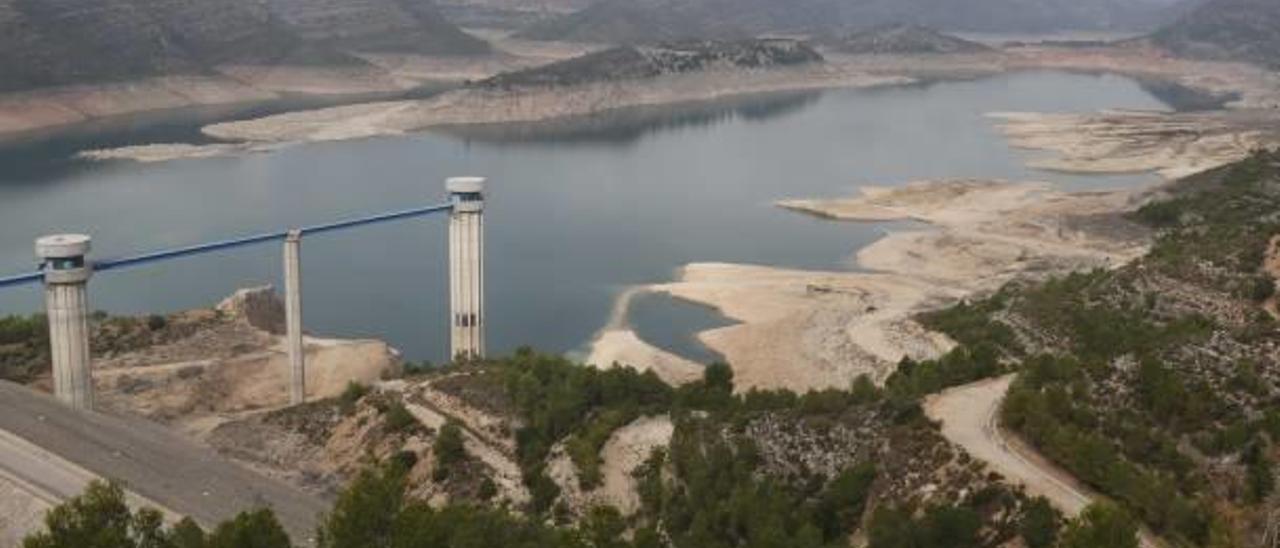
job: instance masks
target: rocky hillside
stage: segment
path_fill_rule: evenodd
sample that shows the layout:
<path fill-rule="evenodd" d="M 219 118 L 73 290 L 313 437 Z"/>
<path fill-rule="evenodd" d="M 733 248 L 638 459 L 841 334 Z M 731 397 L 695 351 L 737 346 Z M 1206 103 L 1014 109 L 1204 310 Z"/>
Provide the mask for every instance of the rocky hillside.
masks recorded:
<path fill-rule="evenodd" d="M 1159 232 L 1150 254 L 1122 268 L 1074 274 L 1042 283 L 1014 283 L 987 300 L 938 314 L 934 323 L 975 352 L 1001 356 L 1019 371 L 1002 409 L 1004 423 L 1092 488 L 1116 500 L 1174 546 L 1263 546 L 1263 537 L 1276 516 L 1275 464 L 1280 458 L 1280 413 L 1274 404 L 1280 396 L 1280 331 L 1277 326 L 1276 293 L 1280 262 L 1280 153 L 1259 152 L 1245 161 L 1178 181 L 1163 197 L 1136 211 L 1132 217 Z"/>
<path fill-rule="evenodd" d="M 918 24 L 949 30 L 996 32 L 1037 32 L 1059 30 L 1111 30 L 1155 27 L 1172 7 L 1166 2 L 1155 0 L 1076 0 L 1069 2 L 1053 0 L 966 0 L 962 2 L 943 0 L 794 0 L 786 2 L 771 0 L 602 0 L 583 10 L 527 29 L 522 35 L 534 39 L 611 43 L 649 43 L 665 40 L 693 38 L 725 38 L 773 32 L 835 31 L 894 23 Z"/>
<path fill-rule="evenodd" d="M 443 54 L 485 52 L 487 44 L 464 33 L 443 19 L 430 0 L 363 0 L 357 3 L 326 0 L 199 0 L 0 0 L 0 88 L 0 92 L 61 85 L 121 81 L 163 75 L 208 73 L 215 65 L 229 64 L 340 65 L 360 62 L 345 52 L 359 50 L 387 50 Z"/>
<path fill-rule="evenodd" d="M 981 52 L 991 50 L 988 46 L 939 32 L 930 28 L 912 25 L 890 25 L 852 34 L 830 42 L 831 47 L 839 52 L 858 54 L 937 54 Z"/>
<path fill-rule="evenodd" d="M 1178 19 L 1175 23 L 1160 30 L 1151 37 L 1154 43 L 1180 55 L 1219 60 L 1245 61 L 1280 69 L 1280 7 L 1280 3 L 1272 0 L 1213 0 Z"/>
<path fill-rule="evenodd" d="M 464 33 L 446 20 L 432 0 L 267 0 L 266 4 L 274 15 L 292 31 L 305 40 L 330 45 L 340 49 L 364 51 L 389 51 L 440 54 L 477 53 L 487 51 L 488 47 L 484 42 Z"/>
<path fill-rule="evenodd" d="M 544 86 L 565 86 L 618 80 L 652 78 L 668 74 L 680 74 L 722 68 L 750 69 L 797 65 L 822 62 L 821 55 L 804 43 L 792 40 L 776 39 L 762 39 L 727 42 L 705 41 L 668 43 L 652 47 L 627 46 L 615 48 L 536 68 L 499 75 L 481 83 L 485 87 L 510 88 Z"/>
<path fill-rule="evenodd" d="M 1046 528 L 1057 528 L 1057 520 L 945 441 L 910 401 L 895 399 L 864 380 L 851 389 L 799 395 L 786 392 L 758 392 L 734 397 L 731 370 L 725 366 L 709 366 L 704 379 L 676 390 L 651 375 L 620 368 L 603 371 L 524 351 L 511 358 L 430 371 L 369 390 L 354 386 L 341 397 L 225 423 L 209 439 L 219 449 L 267 472 L 323 493 L 342 485 L 371 461 L 395 461 L 406 466 L 404 496 L 440 506 L 504 507 L 536 520 L 581 527 L 605 519 L 618 525 L 596 533 L 594 546 L 633 546 L 620 537 L 651 539 L 636 546 L 842 546 L 853 532 L 874 537 L 879 547 L 902 535 L 940 535 L 946 542 L 913 546 L 1007 547 L 1036 519 L 1048 518 Z"/>

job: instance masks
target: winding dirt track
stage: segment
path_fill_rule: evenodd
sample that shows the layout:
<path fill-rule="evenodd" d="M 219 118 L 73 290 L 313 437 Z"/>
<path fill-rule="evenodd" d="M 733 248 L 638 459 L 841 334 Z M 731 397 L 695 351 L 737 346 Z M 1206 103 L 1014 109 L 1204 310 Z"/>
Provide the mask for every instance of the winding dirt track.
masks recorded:
<path fill-rule="evenodd" d="M 925 412 L 930 418 L 941 423 L 943 436 L 965 449 L 971 456 L 986 463 L 991 470 L 1000 474 L 1009 482 L 1023 486 L 1030 496 L 1043 496 L 1067 516 L 1075 516 L 1100 495 L 1087 488 L 1067 472 L 1045 458 L 1016 436 L 1000 427 L 998 420 L 1000 406 L 1015 376 L 1012 374 L 950 389 L 925 399 Z M 1142 545 L 1146 548 L 1156 548 L 1164 546 L 1155 536 L 1144 528 L 1142 532 Z"/>

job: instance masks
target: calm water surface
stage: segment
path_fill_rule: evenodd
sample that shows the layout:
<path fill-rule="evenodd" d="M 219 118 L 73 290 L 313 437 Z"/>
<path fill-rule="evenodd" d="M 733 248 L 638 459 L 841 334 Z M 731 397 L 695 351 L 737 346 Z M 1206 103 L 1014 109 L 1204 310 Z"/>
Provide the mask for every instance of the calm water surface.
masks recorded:
<path fill-rule="evenodd" d="M 1115 76 L 1027 73 L 978 80 L 889 89 L 836 91 L 723 104 L 638 111 L 575 122 L 303 145 L 268 154 L 141 165 L 127 162 L 94 164 L 67 161 L 75 147 L 191 139 L 196 119 L 3 148 L 0 161 L 0 274 L 33 268 L 32 240 L 45 233 L 76 231 L 92 234 L 99 258 L 441 201 L 446 176 L 481 175 L 491 178 L 487 226 L 490 340 L 497 353 L 525 344 L 556 353 L 580 349 L 605 322 L 613 297 L 629 285 L 667 281 L 678 267 L 692 261 L 728 261 L 810 268 L 849 268 L 850 255 L 879 236 L 882 225 L 827 222 L 772 207 L 778 198 L 847 196 L 862 184 L 898 184 L 922 178 L 967 177 L 1049 180 L 1071 189 L 1133 185 L 1147 177 L 1079 177 L 1026 170 L 1027 153 L 1011 150 L 983 113 L 994 111 L 1088 112 L 1104 108 L 1165 108 L 1164 104 L 1131 80 Z M 445 222 L 438 217 L 309 238 L 303 245 L 306 328 L 320 334 L 385 338 L 415 359 L 443 360 L 447 352 Z M 96 276 L 90 286 L 93 307 L 115 313 L 139 313 L 207 306 L 240 287 L 279 282 L 280 248 L 265 246 Z M 715 320 L 677 304 L 643 300 L 632 319 L 642 336 L 694 358 L 714 358 L 690 343 L 687 332 Z M 0 314 L 39 311 L 39 287 L 0 291 Z"/>

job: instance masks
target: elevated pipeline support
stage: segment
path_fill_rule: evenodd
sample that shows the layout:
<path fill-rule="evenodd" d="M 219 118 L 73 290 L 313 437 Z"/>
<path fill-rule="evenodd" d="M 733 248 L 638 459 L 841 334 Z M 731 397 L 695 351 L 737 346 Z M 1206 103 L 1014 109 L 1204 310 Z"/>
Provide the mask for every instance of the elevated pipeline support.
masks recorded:
<path fill-rule="evenodd" d="M 286 311 L 286 339 L 289 355 L 290 401 L 296 404 L 306 400 L 306 370 L 302 323 L 300 244 L 302 237 L 450 211 L 451 350 L 455 356 L 475 358 L 484 356 L 483 190 L 485 179 L 473 177 L 447 179 L 450 201 L 446 203 L 350 219 L 291 230 L 271 232 L 99 261 L 89 263 L 90 237 L 81 235 L 62 235 L 40 238 L 36 244 L 37 256 L 43 261 L 40 271 L 0 278 L 0 288 L 45 282 L 56 397 L 75 409 L 92 409 L 94 401 L 89 340 L 87 284 L 93 273 L 129 268 L 283 240 Z"/>
<path fill-rule="evenodd" d="M 286 333 L 290 370 L 290 403 L 296 405 L 306 402 L 306 394 L 305 351 L 302 328 L 301 277 L 300 253 L 301 231 L 295 230 L 289 232 L 284 243 L 284 268 L 286 327 Z"/>

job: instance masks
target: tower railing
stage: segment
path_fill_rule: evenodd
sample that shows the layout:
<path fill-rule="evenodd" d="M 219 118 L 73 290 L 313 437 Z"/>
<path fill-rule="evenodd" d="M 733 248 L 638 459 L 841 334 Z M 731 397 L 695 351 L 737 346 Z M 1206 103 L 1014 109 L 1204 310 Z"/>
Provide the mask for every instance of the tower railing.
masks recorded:
<path fill-rule="evenodd" d="M 447 180 L 450 198 L 448 202 L 295 228 L 262 233 L 96 261 L 89 260 L 90 238 L 84 235 L 59 235 L 40 238 L 35 246 L 41 261 L 37 271 L 0 277 L 0 289 L 44 282 L 56 397 L 75 408 L 92 409 L 93 401 L 87 321 L 88 316 L 87 283 L 94 273 L 112 271 L 273 242 L 284 242 L 283 271 L 285 283 L 286 341 L 289 355 L 290 401 L 298 404 L 305 400 L 305 361 L 302 327 L 300 244 L 304 237 L 447 212 L 451 215 L 449 242 L 451 298 L 450 302 L 451 356 L 483 357 L 483 282 L 482 211 L 484 178 L 464 177 Z M 459 333 L 464 327 L 468 337 L 460 340 Z M 465 293 L 455 288 L 466 287 Z"/>

